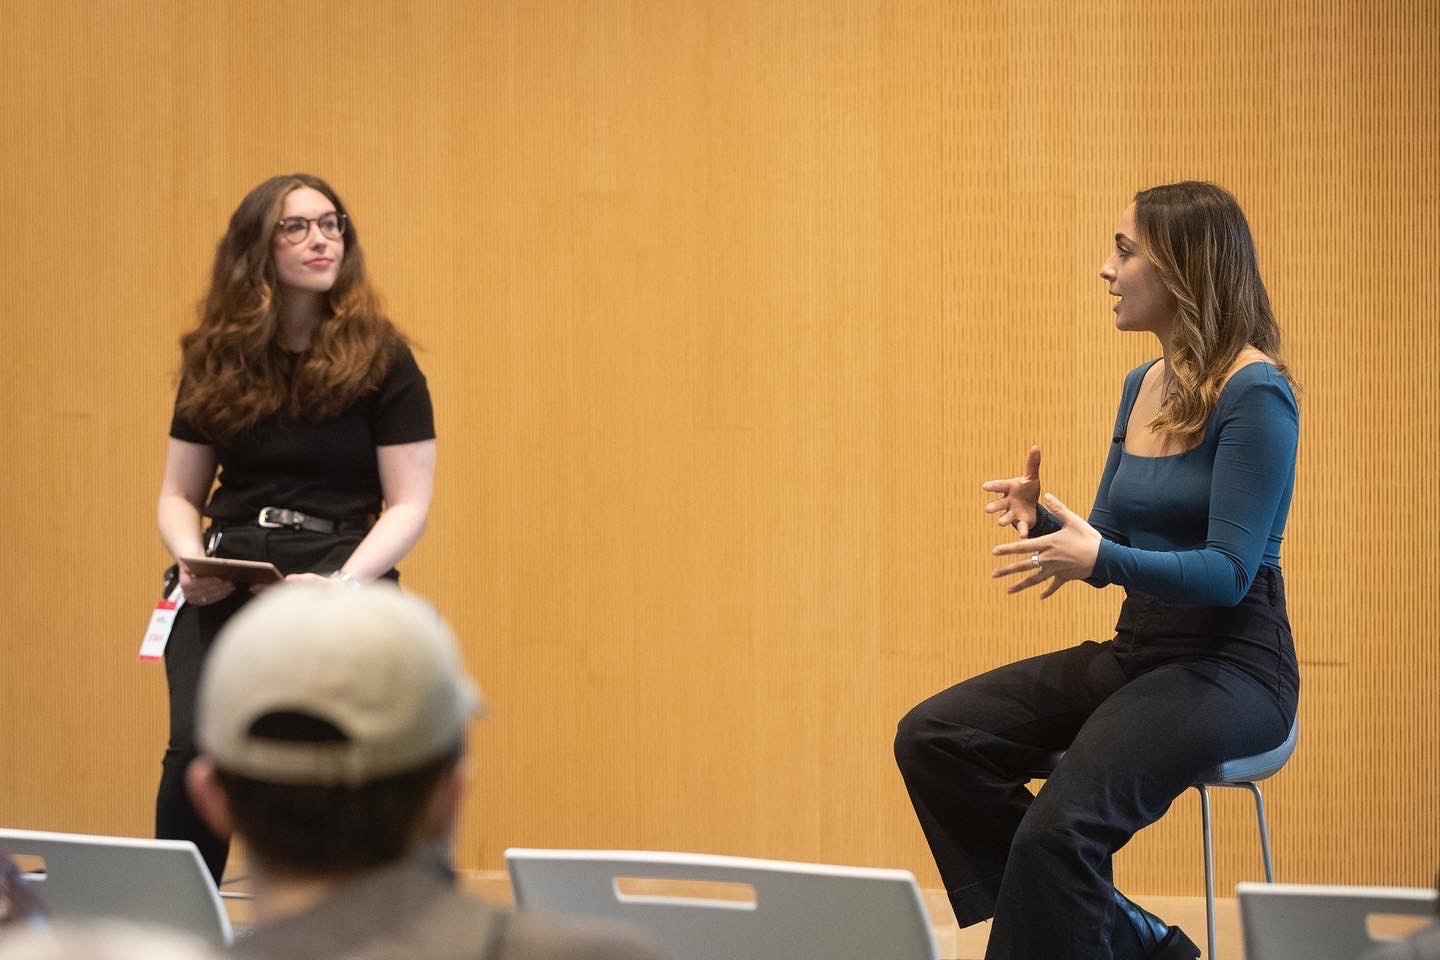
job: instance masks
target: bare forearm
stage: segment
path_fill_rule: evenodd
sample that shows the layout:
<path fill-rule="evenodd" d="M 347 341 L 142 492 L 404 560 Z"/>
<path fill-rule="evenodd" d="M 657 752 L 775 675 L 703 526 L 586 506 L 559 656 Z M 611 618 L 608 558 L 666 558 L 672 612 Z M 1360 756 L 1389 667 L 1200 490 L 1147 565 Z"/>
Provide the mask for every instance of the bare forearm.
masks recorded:
<path fill-rule="evenodd" d="M 344 571 L 360 581 L 370 581 L 385 573 L 397 564 L 419 540 L 425 529 L 428 516 L 428 504 L 401 503 L 387 508 L 351 556 L 342 567 Z"/>
<path fill-rule="evenodd" d="M 203 555 L 203 546 L 201 513 L 198 507 L 182 496 L 162 494 L 157 501 L 157 524 L 162 541 L 167 549 L 175 557 Z"/>

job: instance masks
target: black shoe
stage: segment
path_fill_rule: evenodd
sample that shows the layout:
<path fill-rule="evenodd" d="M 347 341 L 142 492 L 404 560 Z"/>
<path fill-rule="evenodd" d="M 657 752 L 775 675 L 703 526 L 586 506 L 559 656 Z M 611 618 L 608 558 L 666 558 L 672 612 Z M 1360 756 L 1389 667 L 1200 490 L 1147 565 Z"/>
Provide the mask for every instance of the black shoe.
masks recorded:
<path fill-rule="evenodd" d="M 1150 954 L 1148 960 L 1198 960 L 1201 954 L 1199 947 L 1177 926 L 1170 926 L 1167 934 L 1155 951 Z"/>
<path fill-rule="evenodd" d="M 1169 925 L 1132 902 L 1117 890 L 1114 895 L 1117 911 L 1112 922 L 1111 936 L 1112 956 L 1118 960 L 1124 958 L 1138 960 L 1196 960 L 1200 955 L 1199 949 L 1179 927 Z"/>

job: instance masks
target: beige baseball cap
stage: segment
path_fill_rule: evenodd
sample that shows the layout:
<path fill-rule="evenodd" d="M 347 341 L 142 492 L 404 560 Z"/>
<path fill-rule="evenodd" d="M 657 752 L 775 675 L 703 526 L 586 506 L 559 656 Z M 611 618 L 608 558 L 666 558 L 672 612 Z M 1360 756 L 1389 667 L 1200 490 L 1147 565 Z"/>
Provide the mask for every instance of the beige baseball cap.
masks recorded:
<path fill-rule="evenodd" d="M 197 744 L 222 770 L 266 782 L 294 785 L 353 786 L 412 771 L 459 745 L 471 714 L 483 706 L 479 693 L 467 674 L 451 630 L 430 604 L 389 584 L 366 585 L 357 590 L 331 583 L 295 583 L 272 587 L 241 609 L 221 631 L 203 669 L 197 707 Z M 279 714 L 297 714 L 333 725 L 346 739 L 320 742 L 275 738 L 261 721 Z"/>

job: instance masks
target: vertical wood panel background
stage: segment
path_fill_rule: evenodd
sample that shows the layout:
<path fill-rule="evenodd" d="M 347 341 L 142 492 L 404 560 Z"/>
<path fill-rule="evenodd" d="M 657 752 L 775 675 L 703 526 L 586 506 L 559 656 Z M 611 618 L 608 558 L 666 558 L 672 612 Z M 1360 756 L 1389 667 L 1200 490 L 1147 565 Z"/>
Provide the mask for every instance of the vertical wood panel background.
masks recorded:
<path fill-rule="evenodd" d="M 1117 215 L 1137 188 L 1188 176 L 1221 181 L 1246 205 L 1304 394 L 1298 489 L 1284 553 L 1303 674 L 1301 748 L 1269 793 L 1283 880 L 1427 884 L 1440 858 L 1440 792 L 1434 459 L 1439 186 L 1437 8 L 1432 2 L 864 2 L 860 0 L 351 1 L 316 12 L 269 0 L 242 3 L 2 1 L 0 40 L 0 311 L 10 347 L 1 354 L 0 593 L 5 614 L 0 700 L 0 823 L 24 827 L 145 834 L 165 733 L 163 671 L 134 657 L 165 560 L 151 521 L 178 350 L 226 217 L 246 189 L 272 173 L 305 168 L 331 179 L 350 203 L 393 316 L 417 340 L 436 403 L 442 449 L 432 527 L 404 574 L 450 616 L 494 708 L 474 737 L 475 780 L 458 853 L 464 866 L 497 868 L 504 845 L 636 846 L 901 866 L 938 885 L 889 753 L 895 719 L 933 690 L 1002 661 L 1107 633 L 1121 594 L 1074 585 L 1052 600 L 1008 599 L 992 584 L 980 480 L 1014 472 L 1029 442 L 1043 443 L 1048 485 L 1080 511 L 1093 494 L 1123 373 L 1155 347 L 1114 332 L 1099 269 Z M 1120 854 L 1119 879 L 1144 894 L 1197 894 L 1201 875 L 1193 798 Z M 1244 803 L 1221 799 L 1221 883 L 1258 872 Z"/>

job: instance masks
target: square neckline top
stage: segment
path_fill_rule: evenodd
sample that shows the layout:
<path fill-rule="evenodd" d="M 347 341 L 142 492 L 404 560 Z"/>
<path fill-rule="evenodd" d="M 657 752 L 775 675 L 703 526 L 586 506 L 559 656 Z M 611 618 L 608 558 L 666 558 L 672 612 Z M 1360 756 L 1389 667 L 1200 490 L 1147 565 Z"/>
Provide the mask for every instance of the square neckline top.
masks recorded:
<path fill-rule="evenodd" d="M 1174 453 L 1146 454 L 1130 451 L 1126 445 L 1126 440 L 1122 439 L 1120 446 L 1123 455 L 1142 460 L 1161 460 L 1187 456 L 1206 446 L 1209 442 L 1217 420 L 1217 413 L 1225 402 L 1225 396 L 1231 385 L 1251 368 L 1258 365 L 1278 370 L 1275 364 L 1268 360 L 1254 360 L 1239 367 L 1228 377 L 1217 396 L 1215 405 L 1206 421 L 1205 428 L 1199 440 L 1189 448 Z M 1118 422 L 1125 428 L 1121 438 L 1128 437 L 1130 424 L 1141 387 L 1150 370 L 1164 358 L 1158 357 L 1139 367 L 1139 376 L 1135 379 L 1133 389 L 1126 388 L 1126 396 L 1122 401 L 1122 413 Z"/>

